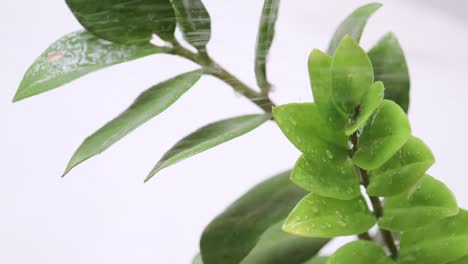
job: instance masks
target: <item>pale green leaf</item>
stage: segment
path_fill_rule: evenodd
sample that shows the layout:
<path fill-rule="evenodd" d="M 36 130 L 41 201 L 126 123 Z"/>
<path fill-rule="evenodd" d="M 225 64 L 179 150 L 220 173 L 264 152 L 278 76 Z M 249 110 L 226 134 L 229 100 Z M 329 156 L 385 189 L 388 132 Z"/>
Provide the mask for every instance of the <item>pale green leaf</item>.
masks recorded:
<path fill-rule="evenodd" d="M 463 257 L 452 262 L 446 263 L 449 264 L 468 264 L 468 255 L 464 257 Z"/>
<path fill-rule="evenodd" d="M 209 14 L 202 1 L 203 0 L 172 0 L 177 16 L 177 20 L 183 34 L 184 39 L 193 46 L 200 50 L 205 50 L 206 46 L 209 41 L 211 37 L 211 19 Z"/>
<path fill-rule="evenodd" d="M 145 181 L 147 181 L 161 170 L 170 166 L 178 162 L 219 145 L 242 135 L 256 128 L 270 119 L 271 119 L 271 114 L 259 114 L 257 115 L 249 115 L 236 117 L 215 122 L 201 128 L 187 136 L 178 142 L 167 152 L 164 155 L 147 177 Z"/>
<path fill-rule="evenodd" d="M 192 264 L 204 264 L 201 256 L 199 252 L 193 259 L 192 262 Z"/>
<path fill-rule="evenodd" d="M 286 232 L 296 235 L 310 237 L 327 237 L 346 236 L 360 234 L 370 229 L 376 222 L 376 218 L 369 210 L 364 199 L 360 197 L 350 200 L 339 200 L 331 198 L 322 197 L 314 194 L 309 194 L 300 201 L 289 215 L 283 227 Z"/>
<path fill-rule="evenodd" d="M 131 45 L 125 45 L 117 44 L 104 40 L 100 39 L 85 31 L 78 31 L 67 35 L 52 44 L 30 67 L 26 73 L 14 98 L 14 102 L 56 88 L 92 72 L 117 64 L 133 60 L 153 54 L 164 52 L 160 48 L 151 44 Z"/>
<path fill-rule="evenodd" d="M 102 152 L 119 140 L 147 121 L 158 115 L 174 103 L 200 79 L 202 71 L 198 70 L 183 74 L 152 87 L 141 94 L 128 109 L 86 139 L 74 154 L 67 166 L 64 175 L 77 165 L 90 158 Z"/>
<path fill-rule="evenodd" d="M 345 245 L 337 250 L 328 260 L 327 264 L 390 264 L 394 263 L 391 258 L 387 256 L 383 248 L 371 242 L 367 241 L 355 241 Z"/>

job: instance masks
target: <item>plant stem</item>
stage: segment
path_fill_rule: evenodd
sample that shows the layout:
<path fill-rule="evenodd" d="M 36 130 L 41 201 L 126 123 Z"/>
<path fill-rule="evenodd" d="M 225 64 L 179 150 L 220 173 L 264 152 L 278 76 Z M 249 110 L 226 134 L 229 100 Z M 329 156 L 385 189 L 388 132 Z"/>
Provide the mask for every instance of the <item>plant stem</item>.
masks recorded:
<path fill-rule="evenodd" d="M 395 243 L 393 236 L 390 231 L 384 230 L 379 228 L 379 231 L 383 239 L 385 244 L 389 250 L 393 259 L 396 259 L 398 256 L 398 249 Z M 377 219 L 381 218 L 383 215 L 383 207 L 379 197 L 369 196 L 369 198 L 373 208 L 373 211 Z M 361 179 L 361 183 L 366 189 L 369 184 L 369 177 L 367 171 L 355 165 L 355 168 L 359 175 Z M 353 146 L 351 152 L 350 156 L 352 157 L 356 152 L 358 148 L 359 138 L 359 132 L 357 131 L 350 136 L 350 140 Z M 360 111 L 360 107 L 358 106 L 355 111 L 353 118 L 357 117 Z M 362 239 L 366 239 L 360 235 L 359 238 Z"/>
<path fill-rule="evenodd" d="M 268 113 L 271 113 L 274 104 L 268 96 L 268 95 L 257 91 L 251 88 L 236 77 L 228 71 L 222 67 L 211 58 L 206 51 L 199 51 L 197 54 L 187 49 L 180 45 L 180 43 L 175 40 L 171 42 L 172 46 L 168 53 L 180 56 L 185 58 L 203 67 L 205 74 L 211 75 L 221 80 L 232 87 L 236 92 L 242 95 L 248 99 L 259 107 L 264 111 Z"/>

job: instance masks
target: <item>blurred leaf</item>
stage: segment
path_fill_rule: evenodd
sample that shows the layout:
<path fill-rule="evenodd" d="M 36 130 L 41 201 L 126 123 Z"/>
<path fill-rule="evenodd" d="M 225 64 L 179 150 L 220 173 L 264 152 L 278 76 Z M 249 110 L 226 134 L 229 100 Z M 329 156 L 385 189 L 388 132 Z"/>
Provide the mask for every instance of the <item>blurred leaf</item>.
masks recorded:
<path fill-rule="evenodd" d="M 257 244 L 252 250 L 247 257 L 240 262 L 242 264 L 282 264 L 286 263 L 291 264 L 303 264 L 305 260 L 309 259 L 311 256 L 315 256 L 317 252 L 330 240 L 321 238 L 307 238 L 295 236 L 284 232 L 281 228 L 283 221 L 281 221 L 269 228 L 263 233 Z"/>
<path fill-rule="evenodd" d="M 446 263 L 449 264 L 468 264 L 468 255 L 452 262 Z"/>
<path fill-rule="evenodd" d="M 458 215 L 444 219 L 436 223 L 432 224 L 416 229 L 402 233 L 400 246 L 401 250 L 399 259 L 401 264 L 439 264 L 454 261 L 467 255 L 468 249 L 468 212 L 461 209 Z"/>
<path fill-rule="evenodd" d="M 347 126 L 345 132 L 347 136 L 351 135 L 357 131 L 357 130 L 361 129 L 370 117 L 380 105 L 382 103 L 384 96 L 384 86 L 382 82 L 377 82 L 372 85 L 367 93 L 364 97 L 363 101 L 360 107 L 360 111 L 358 115 L 354 121 Z"/>
<path fill-rule="evenodd" d="M 14 102 L 25 98 L 56 88 L 87 74 L 113 65 L 133 60 L 156 53 L 162 53 L 161 49 L 151 44 L 133 45 L 124 45 L 112 43 L 108 41 L 100 39 L 85 31 L 79 31 L 67 35 L 52 44 L 34 63 L 27 71 L 14 98 Z"/>
<path fill-rule="evenodd" d="M 360 7 L 357 9 L 342 22 L 336 30 L 330 43 L 327 52 L 328 54 L 333 55 L 336 49 L 343 38 L 348 35 L 354 39 L 358 43 L 359 43 L 365 26 L 370 16 L 378 9 L 383 5 L 379 3 L 371 3 Z"/>
<path fill-rule="evenodd" d="M 176 24 L 176 17 L 170 0 L 135 0 L 131 1 L 125 0 L 66 0 L 67 4 L 80 23 L 90 32 L 103 39 L 119 43 L 129 44 L 150 42 L 154 33 L 164 40 L 172 40 Z"/>
<path fill-rule="evenodd" d="M 378 81 L 382 81 L 385 85 L 385 98 L 394 101 L 402 107 L 405 112 L 408 112 L 410 92 L 410 78 L 404 53 L 396 37 L 393 33 L 388 33 L 378 42 L 376 46 L 371 49 L 368 53 L 373 65 L 375 78 Z"/>
<path fill-rule="evenodd" d="M 301 197 L 305 195 L 304 191 L 294 185 L 289 179 L 290 172 L 288 171 L 271 178 L 259 184 L 253 188 L 235 202 L 220 215 L 210 223 L 203 233 L 200 242 L 201 253 L 205 264 L 219 263 L 228 264 L 237 264 L 247 256 L 257 244 L 260 240 L 262 235 L 273 225 L 284 219 Z M 325 240 L 315 240 L 321 241 L 325 244 Z"/>
<path fill-rule="evenodd" d="M 230 140 L 243 135 L 248 132 L 256 128 L 270 119 L 271 119 L 271 114 L 261 114 L 257 115 L 248 115 L 222 120 L 208 125 L 199 129 L 178 142 L 167 152 L 164 155 L 147 177 L 145 181 L 150 179 L 161 170 L 170 166 L 180 161 L 205 151 Z"/>
<path fill-rule="evenodd" d="M 304 264 L 326 264 L 328 259 L 329 259 L 329 257 L 321 256 L 317 256 L 303 263 Z"/>
<path fill-rule="evenodd" d="M 204 264 L 201 256 L 199 252 L 193 259 L 192 262 L 192 264 Z"/>
<path fill-rule="evenodd" d="M 327 264 L 390 264 L 394 263 L 386 254 L 383 248 L 371 242 L 367 241 L 355 241 L 345 245 L 337 250 L 328 260 Z"/>
<path fill-rule="evenodd" d="M 381 166 L 387 161 L 404 145 L 411 135 L 411 131 L 409 122 L 405 113 L 394 101 L 384 100 L 381 106 L 374 114 L 366 124 L 363 129 L 362 134 L 359 140 L 359 150 L 354 154 L 353 159 L 354 163 L 365 170 L 370 170 L 375 169 Z"/>
<path fill-rule="evenodd" d="M 371 62 L 366 52 L 349 36 L 345 36 L 339 45 L 333 58 L 331 67 L 332 71 L 332 98 L 339 110 L 348 115 L 355 112 L 355 107 L 361 104 L 363 98 L 371 87 L 374 81 L 373 70 Z"/>
<path fill-rule="evenodd" d="M 417 228 L 437 221 L 450 216 L 458 214 L 458 205 L 452 192 L 441 182 L 427 175 L 421 179 L 421 180 L 413 189 L 406 193 L 396 196 L 386 198 L 384 208 L 384 217 L 380 218 L 378 223 L 381 228 L 393 231 L 404 231 Z"/>
<path fill-rule="evenodd" d="M 266 65 L 269 52 L 274 38 L 275 30 L 275 24 L 277 19 L 280 0 L 265 0 L 261 17 L 260 22 L 256 45 L 255 66 L 255 70 L 257 83 L 263 92 L 267 92 L 271 88 L 271 84 L 267 81 Z"/>
<path fill-rule="evenodd" d="M 291 212 L 283 226 L 283 230 L 294 235 L 310 237 L 329 237 L 344 236 L 360 234 L 369 230 L 376 222 L 376 218 L 369 210 L 362 196 L 352 200 L 340 200 L 329 198 L 319 196 L 311 193 L 302 199 Z"/>
<path fill-rule="evenodd" d="M 346 200 L 352 199 L 360 196 L 360 180 L 352 162 L 348 157 L 348 152 L 343 150 L 330 147 L 328 148 L 316 148 L 313 153 L 302 155 L 297 161 L 290 179 L 300 187 L 318 195 L 337 199 Z"/>
<path fill-rule="evenodd" d="M 313 153 L 318 148 L 323 148 L 332 145 L 344 150 L 348 150 L 348 142 L 347 138 L 341 131 L 337 131 L 333 129 L 326 123 L 322 120 L 315 104 L 311 103 L 292 103 L 279 106 L 273 108 L 273 115 L 278 125 L 289 140 L 303 153 Z"/>
<path fill-rule="evenodd" d="M 332 97 L 331 69 L 332 57 L 316 49 L 314 49 L 309 56 L 308 63 L 308 67 L 311 85 L 315 103 L 324 121 L 331 127 L 336 130 L 343 130 L 347 121 L 347 117 L 344 116 L 339 112 L 334 103 Z"/>
<path fill-rule="evenodd" d="M 384 197 L 396 195 L 409 190 L 416 184 L 435 161 L 434 157 L 431 151 L 422 140 L 412 136 L 391 158 L 380 167 L 369 172 L 370 176 L 370 182 L 367 188 L 367 193 L 372 196 L 379 196 Z"/>
<path fill-rule="evenodd" d="M 177 15 L 177 19 L 185 40 L 193 46 L 199 50 L 206 50 L 206 46 L 209 41 L 211 37 L 211 21 L 210 16 L 203 3 L 201 0 L 172 0 Z"/>
<path fill-rule="evenodd" d="M 102 152 L 119 140 L 131 132 L 139 126 L 164 111 L 176 101 L 200 79 L 201 71 L 199 70 L 180 75 L 174 78 L 161 83 L 147 90 L 140 95 L 127 110 L 101 128 L 85 140 L 74 154 L 66 168 L 64 175 L 68 173 L 73 168 L 84 161 Z"/>

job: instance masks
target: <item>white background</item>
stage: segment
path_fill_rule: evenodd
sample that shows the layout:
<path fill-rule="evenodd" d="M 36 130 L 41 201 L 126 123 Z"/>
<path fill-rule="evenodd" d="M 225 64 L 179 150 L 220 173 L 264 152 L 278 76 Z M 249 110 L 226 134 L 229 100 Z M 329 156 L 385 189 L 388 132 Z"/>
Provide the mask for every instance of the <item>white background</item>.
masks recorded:
<path fill-rule="evenodd" d="M 205 225 L 231 202 L 257 182 L 292 166 L 299 154 L 272 123 L 243 137 L 165 170 L 147 184 L 143 184 L 144 177 L 165 151 L 179 139 L 199 127 L 217 119 L 260 110 L 216 79 L 205 77 L 170 109 L 146 124 L 99 156 L 76 168 L 63 180 L 60 176 L 69 158 L 84 138 L 126 108 L 139 93 L 157 82 L 194 68 L 194 64 L 166 55 L 158 55 L 111 68 L 90 75 L 54 91 L 14 104 L 11 100 L 24 72 L 39 54 L 51 43 L 65 34 L 81 28 L 62 1 L 3 0 L 0 12 L 0 81 L 0 263 L 13 264 L 41 263 L 94 264 L 100 263 L 179 264 L 188 263 L 198 250 L 198 239 Z M 437 162 L 429 172 L 445 182 L 455 193 L 461 206 L 468 207 L 466 168 L 468 160 L 468 102 L 467 72 L 468 50 L 468 20 L 462 11 L 468 7 L 465 1 L 425 1 L 384 1 L 385 6 L 372 17 L 361 42 L 367 49 L 390 29 L 396 33 L 407 55 L 412 81 L 410 117 L 414 134 L 426 141 L 436 155 Z M 277 89 L 272 96 L 277 104 L 311 100 L 305 59 L 312 48 L 325 48 L 332 33 L 342 19 L 365 1 L 333 0 L 295 0 L 282 2 L 275 41 L 270 59 L 270 76 Z M 254 44 L 262 1 L 242 0 L 233 1 L 205 0 L 212 17 L 213 37 L 208 49 L 219 62 L 249 84 L 254 85 L 253 64 Z"/>

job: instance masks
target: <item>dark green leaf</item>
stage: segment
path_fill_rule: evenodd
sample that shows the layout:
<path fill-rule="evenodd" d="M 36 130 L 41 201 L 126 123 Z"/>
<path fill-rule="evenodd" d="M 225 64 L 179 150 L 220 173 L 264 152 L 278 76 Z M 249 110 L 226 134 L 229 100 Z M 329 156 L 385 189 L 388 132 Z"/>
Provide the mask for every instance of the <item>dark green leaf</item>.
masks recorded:
<path fill-rule="evenodd" d="M 371 87 L 374 81 L 373 70 L 371 62 L 366 52 L 349 36 L 345 36 L 338 46 L 332 61 L 332 94 L 333 100 L 340 111 L 347 114 L 345 115 L 347 116 L 355 111 L 355 107 L 361 104 L 363 98 L 367 93 Z"/>
<path fill-rule="evenodd" d="M 284 232 L 281 228 L 283 222 L 282 220 L 265 231 L 260 238 L 257 244 L 249 254 L 247 257 L 242 260 L 241 264 L 282 264 L 286 263 L 291 264 L 301 264 L 312 256 L 315 256 L 320 249 L 328 242 L 328 239 L 318 238 L 307 238 L 295 236 Z"/>
<path fill-rule="evenodd" d="M 271 114 L 261 114 L 259 115 L 249 115 L 237 117 L 219 121 L 208 125 L 199 129 L 178 142 L 167 152 L 164 155 L 147 177 L 145 181 L 147 181 L 161 170 L 170 166 L 180 161 L 212 148 L 244 134 L 256 128 L 270 119 L 271 119 Z"/>
<path fill-rule="evenodd" d="M 77 165 L 90 158 L 102 152 L 119 140 L 131 132 L 139 126 L 162 112 L 170 106 L 195 84 L 200 79 L 201 71 L 195 71 L 183 74 L 152 87 L 141 94 L 127 110 L 90 136 L 85 140 L 74 154 L 66 168 L 64 175 Z"/>
<path fill-rule="evenodd" d="M 351 135 L 364 126 L 364 125 L 370 117 L 380 105 L 382 103 L 384 96 L 384 87 L 382 82 L 375 82 L 371 87 L 365 96 L 361 105 L 359 114 L 354 121 L 347 126 L 345 132 L 347 136 Z"/>
<path fill-rule="evenodd" d="M 85 31 L 78 31 L 65 36 L 54 43 L 40 56 L 28 70 L 25 75 L 15 96 L 14 101 L 18 101 L 25 98 L 56 88 L 87 74 L 113 65 L 136 59 L 153 54 L 162 52 L 162 49 L 150 44 L 134 45 L 124 45 L 112 43 L 108 41 L 100 39 Z"/>
<path fill-rule="evenodd" d="M 276 176 L 261 183 L 256 186 L 234 203 L 213 221 L 209 225 L 203 232 L 200 243 L 202 257 L 206 264 L 218 263 L 229 264 L 237 264 L 246 257 L 257 244 L 264 232 L 273 225 L 284 219 L 295 205 L 305 193 L 304 191 L 294 185 L 289 179 L 290 172 L 288 171 Z"/>
<path fill-rule="evenodd" d="M 370 176 L 370 182 L 367 188 L 367 193 L 372 196 L 379 196 L 383 197 L 396 195 L 409 190 L 411 188 L 416 184 L 435 161 L 434 157 L 430 149 L 426 146 L 422 140 L 412 136 L 409 139 L 402 148 L 397 151 L 391 158 L 380 167 L 369 172 Z"/>
<path fill-rule="evenodd" d="M 323 149 L 330 145 L 332 145 L 346 150 L 348 147 L 347 137 L 342 132 L 333 129 L 324 121 L 322 119 L 315 104 L 311 103 L 292 103 L 279 106 L 273 108 L 273 114 L 278 125 L 286 136 L 298 149 L 304 153 L 313 153 L 318 148 Z"/>
<path fill-rule="evenodd" d="M 265 92 L 269 90 L 271 86 L 267 79 L 266 66 L 268 56 L 273 40 L 275 32 L 275 24 L 277 19 L 280 0 L 265 0 L 261 17 L 259 29 L 257 39 L 255 61 L 255 70 L 257 83 L 261 90 Z"/>
<path fill-rule="evenodd" d="M 344 236 L 360 234 L 369 230 L 376 222 L 376 218 L 369 210 L 364 199 L 361 197 L 351 200 L 340 200 L 323 197 L 313 194 L 309 194 L 300 201 L 288 217 L 282 228 L 287 232 L 296 235 L 310 237 L 329 237 Z"/>
<path fill-rule="evenodd" d="M 329 259 L 327 264 L 390 264 L 394 263 L 386 254 L 383 248 L 371 242 L 367 241 L 355 241 L 345 245 L 336 251 Z"/>
<path fill-rule="evenodd" d="M 338 199 L 347 200 L 355 198 L 360 195 L 360 180 L 352 162 L 348 157 L 347 151 L 330 147 L 327 149 L 321 149 L 317 148 L 313 153 L 303 155 L 298 159 L 290 179 L 299 186 L 309 191 L 318 195 Z"/>
<path fill-rule="evenodd" d="M 400 264 L 439 264 L 454 261 L 466 255 L 468 251 L 468 212 L 461 209 L 458 215 L 444 219 L 436 223 L 419 228 L 411 231 L 403 232 L 401 238 L 401 245 Z"/>
<path fill-rule="evenodd" d="M 333 55 L 337 47 L 345 35 L 350 35 L 358 44 L 361 37 L 365 26 L 370 16 L 378 9 L 383 5 L 379 3 L 371 3 L 360 7 L 357 9 L 342 22 L 339 26 L 335 32 L 333 37 L 329 45 L 327 52 L 328 54 Z"/>
<path fill-rule="evenodd" d="M 381 106 L 364 126 L 359 142 L 359 147 L 353 158 L 354 163 L 365 170 L 370 170 L 375 169 L 381 166 L 387 161 L 404 145 L 411 135 L 411 131 L 409 122 L 405 113 L 394 101 L 384 100 Z"/>
<path fill-rule="evenodd" d="M 211 37 L 211 21 L 210 16 L 203 3 L 202 0 L 172 0 L 177 16 L 177 20 L 183 34 L 185 40 L 193 46 L 200 50 L 206 50 L 206 46 L 209 41 Z"/>
<path fill-rule="evenodd" d="M 386 88 L 385 91 L 385 98 L 394 101 L 402 107 L 408 113 L 410 92 L 410 78 L 404 53 L 396 37 L 393 33 L 388 33 L 378 42 L 376 46 L 371 49 L 368 53 L 373 65 L 375 78 L 378 81 L 384 82 Z"/>
<path fill-rule="evenodd" d="M 458 214 L 458 205 L 452 192 L 441 182 L 427 175 L 421 179 L 421 181 L 409 192 L 396 196 L 385 198 L 384 214 L 383 218 L 380 218 L 378 223 L 381 228 L 393 231 L 404 231 L 417 228 L 437 221 L 444 218 Z"/>
<path fill-rule="evenodd" d="M 302 264 L 326 264 L 328 259 L 329 259 L 329 257 L 321 256 L 316 256 Z"/>
<path fill-rule="evenodd" d="M 125 0 L 66 0 L 66 2 L 73 13 L 80 23 L 90 32 L 103 39 L 119 43 L 129 44 L 150 42 L 154 33 L 164 40 L 172 40 L 176 24 L 176 17 L 170 0 L 135 0 L 131 1 Z"/>
<path fill-rule="evenodd" d="M 308 67 L 311 85 L 315 104 L 317 104 L 318 109 L 323 120 L 331 127 L 340 131 L 344 129 L 347 119 L 339 112 L 334 103 L 332 97 L 331 69 L 332 57 L 316 49 L 314 49 L 311 53 L 308 60 Z"/>

